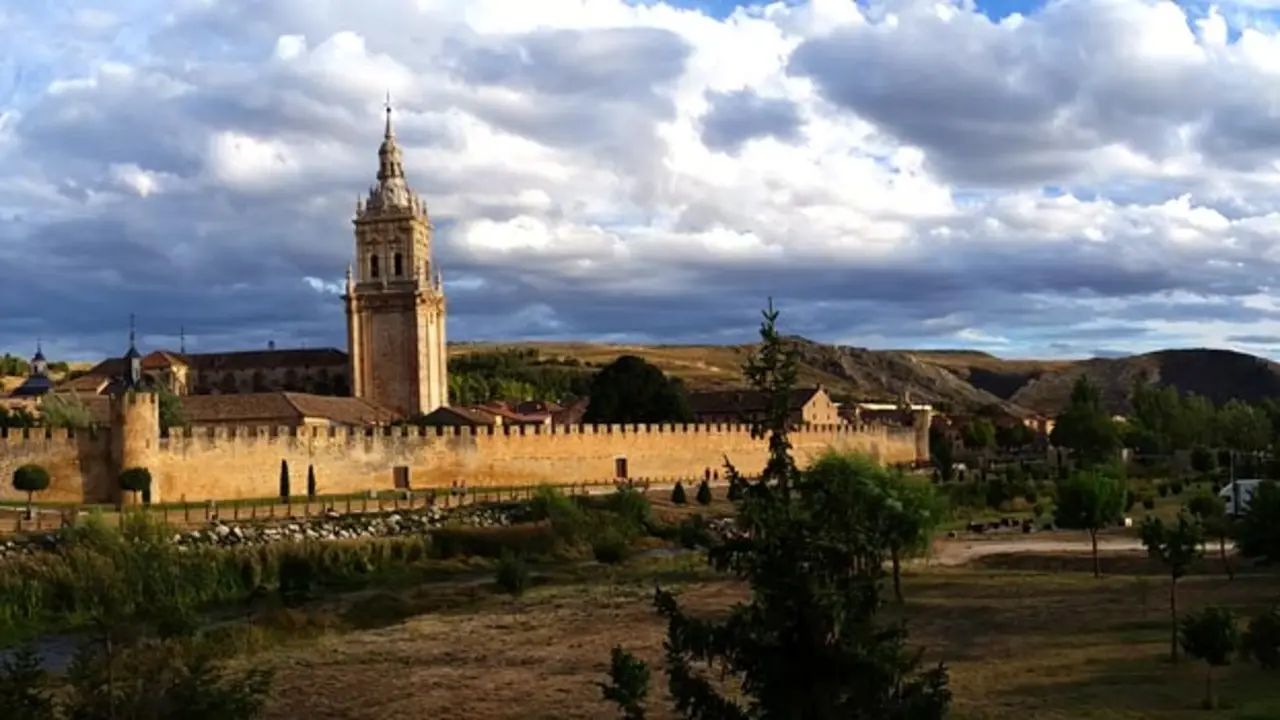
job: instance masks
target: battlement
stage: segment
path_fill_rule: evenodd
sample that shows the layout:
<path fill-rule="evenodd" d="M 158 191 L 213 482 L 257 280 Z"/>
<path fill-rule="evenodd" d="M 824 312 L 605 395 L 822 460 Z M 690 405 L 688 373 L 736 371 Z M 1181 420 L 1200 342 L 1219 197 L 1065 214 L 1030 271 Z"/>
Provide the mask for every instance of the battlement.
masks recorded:
<path fill-rule="evenodd" d="M 121 406 L 136 407 L 140 406 L 147 407 L 158 407 L 159 397 L 157 393 L 144 390 L 132 390 L 121 395 L 112 398 L 112 404 Z"/>
<path fill-rule="evenodd" d="M 109 436 L 109 432 L 104 429 L 92 427 L 78 430 L 66 428 L 0 428 L 0 447 L 13 447 L 28 444 L 34 444 L 44 447 L 54 444 L 74 445 L 86 439 L 104 439 Z"/>
<path fill-rule="evenodd" d="M 220 425 L 194 426 L 170 431 L 163 436 L 172 440 L 198 439 L 202 440 L 269 439 L 319 439 L 345 441 L 388 439 L 399 441 L 410 439 L 499 437 L 542 437 L 628 435 L 672 435 L 677 436 L 750 435 L 752 427 L 746 424 L 715 423 L 711 424 L 584 424 L 562 425 L 468 426 L 404 426 L 369 428 L 268 426 L 250 425 L 232 426 Z M 909 434 L 912 429 L 873 424 L 855 425 L 854 424 L 808 425 L 795 428 L 790 433 L 798 436 L 831 435 L 876 435 Z"/>

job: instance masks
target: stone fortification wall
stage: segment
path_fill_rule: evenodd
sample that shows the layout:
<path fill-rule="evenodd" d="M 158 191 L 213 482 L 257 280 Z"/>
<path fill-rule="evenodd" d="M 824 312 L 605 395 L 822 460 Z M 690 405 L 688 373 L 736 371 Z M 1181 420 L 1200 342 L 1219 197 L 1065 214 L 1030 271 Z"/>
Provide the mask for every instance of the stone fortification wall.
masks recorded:
<path fill-rule="evenodd" d="M 280 464 L 287 460 L 291 471 L 290 494 L 305 496 L 307 467 L 314 467 L 318 494 L 333 494 L 395 489 L 407 477 L 412 488 L 450 487 L 454 482 L 472 487 L 500 487 L 599 481 L 612 479 L 625 463 L 626 476 L 657 481 L 700 476 L 705 468 L 720 469 L 726 456 L 745 473 L 757 473 L 766 460 L 766 441 L 752 438 L 748 425 L 589 425 L 505 428 L 393 428 L 370 431 L 327 428 L 198 428 L 162 438 L 136 437 L 126 419 L 126 428 L 73 437 L 64 432 L 14 431 L 2 445 L 0 499 L 18 499 L 6 480 L 22 462 L 40 462 L 54 474 L 54 489 L 41 499 L 112 502 L 112 482 L 123 448 L 109 436 L 123 432 L 130 464 L 146 464 L 154 479 L 152 502 L 271 497 L 280 493 Z M 916 461 L 918 448 L 913 428 L 812 426 L 792 432 L 791 438 L 800 463 L 828 448 L 863 451 L 887 463 Z"/>

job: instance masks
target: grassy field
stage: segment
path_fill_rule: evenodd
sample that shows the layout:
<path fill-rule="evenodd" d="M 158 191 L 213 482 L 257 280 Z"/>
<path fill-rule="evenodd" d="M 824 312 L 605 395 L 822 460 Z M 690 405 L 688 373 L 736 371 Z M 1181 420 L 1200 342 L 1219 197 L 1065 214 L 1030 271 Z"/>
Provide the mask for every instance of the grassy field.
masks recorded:
<path fill-rule="evenodd" d="M 659 659 L 665 630 L 650 607 L 653 580 L 680 587 L 683 599 L 700 612 L 714 615 L 743 597 L 741 587 L 706 574 L 699 557 L 643 561 L 606 581 L 599 574 L 536 588 L 520 600 L 495 595 L 479 586 L 418 589 L 413 600 L 430 611 L 377 628 L 321 637 L 318 641 L 274 650 L 262 658 L 278 672 L 269 718 L 353 719 L 396 717 L 467 718 L 614 718 L 593 684 L 603 678 L 610 648 L 619 644 L 651 660 Z M 907 574 L 905 615 L 928 660 L 945 660 L 951 669 L 955 720 L 1030 718 L 1049 720 L 1212 717 L 1242 720 L 1280 717 L 1280 683 L 1252 665 L 1240 664 L 1218 671 L 1220 696 L 1231 708 L 1210 713 L 1199 709 L 1205 667 L 1193 661 L 1169 664 L 1165 581 L 1148 561 L 1137 555 L 1107 557 L 1109 571 L 1126 573 L 1095 580 L 1087 574 L 1087 559 L 1022 555 L 985 558 L 980 565 L 956 569 L 925 569 Z M 1215 602 L 1254 614 L 1280 597 L 1280 576 L 1254 572 L 1230 581 L 1204 574 L 1184 580 L 1179 598 L 1184 611 Z M 1054 573 L 1009 569 L 1058 566 Z M 656 702 L 652 718 L 672 717 Z M 660 695 L 665 681 L 655 674 L 655 689 Z M 371 622 L 378 603 L 368 603 Z M 1201 571 L 1214 572 L 1207 561 Z"/>

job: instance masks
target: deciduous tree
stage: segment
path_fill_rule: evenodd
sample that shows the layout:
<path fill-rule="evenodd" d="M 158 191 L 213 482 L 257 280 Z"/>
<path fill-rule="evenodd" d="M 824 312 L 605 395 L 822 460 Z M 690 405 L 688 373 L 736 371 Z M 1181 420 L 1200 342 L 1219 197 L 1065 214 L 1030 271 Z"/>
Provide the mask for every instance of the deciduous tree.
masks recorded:
<path fill-rule="evenodd" d="M 671 423 L 690 422 L 693 417 L 683 385 L 678 379 L 667 377 L 660 368 L 636 356 L 624 355 L 598 372 L 591 385 L 588 406 L 582 421 L 590 423 Z"/>
<path fill-rule="evenodd" d="M 1100 391 L 1090 381 L 1087 376 L 1082 374 L 1075 383 L 1068 408 L 1056 418 L 1055 425 L 1051 435 L 1051 443 L 1071 450 L 1083 467 L 1111 461 L 1120 447 L 1120 434 L 1116 424 L 1103 406 Z"/>
<path fill-rule="evenodd" d="M 1119 520 L 1124 508 L 1126 492 L 1125 484 L 1119 479 L 1094 471 L 1079 472 L 1058 486 L 1054 510 L 1054 521 L 1057 526 L 1068 529 L 1086 530 L 1090 533 L 1094 575 L 1101 576 L 1097 544 L 1097 535 L 1100 530 Z"/>
<path fill-rule="evenodd" d="M 1213 681 L 1213 668 L 1230 665 L 1239 645 L 1240 637 L 1234 614 L 1229 609 L 1218 607 L 1207 607 L 1199 612 L 1187 615 L 1181 622 L 1181 646 L 1187 655 L 1204 661 L 1207 666 L 1204 704 L 1206 709 L 1212 710 L 1217 708 L 1217 699 Z"/>
<path fill-rule="evenodd" d="M 1170 571 L 1170 611 L 1171 633 L 1170 646 L 1171 658 L 1175 663 L 1178 658 L 1178 640 L 1177 585 L 1179 579 L 1185 576 L 1193 562 L 1202 555 L 1203 530 L 1190 514 L 1184 511 L 1180 513 L 1175 523 L 1166 524 L 1158 518 L 1149 516 L 1145 519 L 1141 529 L 1142 541 L 1149 555 L 1163 564 Z"/>

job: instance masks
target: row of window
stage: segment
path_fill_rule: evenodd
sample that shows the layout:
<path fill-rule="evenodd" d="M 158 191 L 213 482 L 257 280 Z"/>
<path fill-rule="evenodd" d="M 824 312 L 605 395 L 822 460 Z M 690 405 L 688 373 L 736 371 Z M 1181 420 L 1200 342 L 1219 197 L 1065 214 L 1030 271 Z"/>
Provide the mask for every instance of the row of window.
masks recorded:
<path fill-rule="evenodd" d="M 380 275 L 380 259 L 378 254 L 370 255 L 369 274 L 371 279 L 378 279 Z M 393 257 L 393 269 L 392 273 L 393 277 L 403 277 L 403 259 L 401 253 L 395 253 Z"/>

